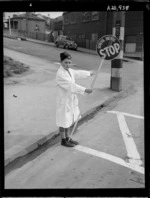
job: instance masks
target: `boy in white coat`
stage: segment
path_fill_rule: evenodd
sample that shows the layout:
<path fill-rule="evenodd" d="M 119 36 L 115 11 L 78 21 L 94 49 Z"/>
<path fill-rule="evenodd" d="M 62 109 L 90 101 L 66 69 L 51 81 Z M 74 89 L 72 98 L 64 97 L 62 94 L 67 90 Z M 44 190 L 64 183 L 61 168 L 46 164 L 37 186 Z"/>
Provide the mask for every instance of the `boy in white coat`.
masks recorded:
<path fill-rule="evenodd" d="M 69 138 L 70 134 L 70 128 L 75 122 L 78 118 L 80 114 L 79 108 L 78 105 L 78 101 L 77 94 L 81 94 L 84 95 L 84 93 L 92 93 L 92 89 L 87 89 L 75 83 L 75 78 L 85 78 L 95 74 L 95 72 L 94 71 L 74 70 L 70 68 L 71 64 L 71 55 L 66 52 L 62 52 L 64 53 L 60 53 L 61 65 L 57 72 L 56 77 L 57 88 L 56 109 L 56 124 L 59 128 L 61 139 L 61 145 L 69 147 L 73 147 L 79 143 Z"/>

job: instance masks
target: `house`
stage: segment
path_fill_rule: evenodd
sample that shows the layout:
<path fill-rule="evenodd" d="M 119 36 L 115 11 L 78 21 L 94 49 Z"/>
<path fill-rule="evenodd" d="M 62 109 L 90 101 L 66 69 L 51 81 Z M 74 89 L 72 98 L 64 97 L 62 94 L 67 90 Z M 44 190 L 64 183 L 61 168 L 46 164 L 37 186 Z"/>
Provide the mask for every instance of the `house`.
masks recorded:
<path fill-rule="evenodd" d="M 36 16 L 36 15 L 31 12 L 26 12 L 25 14 L 15 15 L 11 18 L 10 19 L 11 28 L 12 32 L 15 32 L 19 34 L 28 36 L 28 37 L 40 39 L 39 37 L 45 37 L 44 36 L 46 27 L 46 23 L 45 20 L 41 18 Z M 43 33 L 43 36 L 42 35 Z"/>
<path fill-rule="evenodd" d="M 36 16 L 45 20 L 46 24 L 46 29 L 45 34 L 46 32 L 46 40 L 50 42 L 53 42 L 54 40 L 53 36 L 54 28 L 54 21 L 55 19 L 49 17 L 49 13 L 48 16 L 48 17 L 44 15 L 40 14 L 36 14 Z"/>
<path fill-rule="evenodd" d="M 95 11 L 91 12 L 64 12 L 63 15 L 63 33 L 71 37 L 77 42 L 80 47 L 96 50 L 96 44 L 98 39 L 103 36 L 107 34 L 112 34 L 113 14 L 112 12 L 104 12 Z M 139 52 L 142 50 L 143 40 L 143 12 L 141 11 L 129 11 L 131 12 L 126 12 L 125 23 L 125 31 L 124 48 L 125 52 L 130 53 L 135 52 Z"/>
<path fill-rule="evenodd" d="M 35 14 L 36 16 L 40 18 L 45 20 L 46 28 L 46 30 L 50 30 L 51 28 L 51 23 L 52 19 L 48 16 L 50 15 L 46 16 L 41 14 Z"/>

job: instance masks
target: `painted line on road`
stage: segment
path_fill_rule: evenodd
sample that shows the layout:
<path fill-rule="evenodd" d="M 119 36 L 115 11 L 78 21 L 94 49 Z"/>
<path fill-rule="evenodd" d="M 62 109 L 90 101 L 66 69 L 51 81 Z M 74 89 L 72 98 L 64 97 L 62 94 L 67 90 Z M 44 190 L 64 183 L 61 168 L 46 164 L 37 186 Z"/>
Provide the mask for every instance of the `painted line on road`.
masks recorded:
<path fill-rule="evenodd" d="M 74 149 L 88 154 L 93 155 L 97 157 L 99 157 L 110 161 L 123 166 L 130 169 L 140 173 L 143 174 L 144 174 L 145 171 L 144 168 L 138 165 L 129 163 L 118 157 L 102 152 L 86 147 L 84 146 L 78 145 L 74 147 Z"/>
<path fill-rule="evenodd" d="M 130 132 L 124 117 L 125 116 L 121 114 L 117 114 L 117 116 L 119 124 L 120 129 L 124 140 L 127 151 L 127 154 L 129 158 L 129 162 L 133 164 L 141 165 L 143 164 L 141 160 L 140 154 L 139 154 L 135 143 L 131 133 Z"/>
<path fill-rule="evenodd" d="M 117 111 L 107 111 L 108 113 L 121 114 L 128 116 L 137 118 L 141 119 L 145 119 L 143 118 L 145 117 L 137 115 L 133 114 L 126 113 Z"/>
<path fill-rule="evenodd" d="M 126 148 L 127 152 L 127 156 L 129 157 L 129 161 L 130 165 L 134 167 L 135 166 L 139 166 L 143 164 L 143 161 L 142 163 L 140 155 L 138 151 L 135 143 L 131 133 L 130 132 L 125 119 L 124 115 L 132 116 L 133 117 L 140 118 L 143 116 L 137 116 L 132 114 L 128 114 L 123 112 L 113 111 L 106 111 L 109 113 L 115 113 L 117 116 L 117 120 L 118 118 L 119 125 L 123 138 Z"/>

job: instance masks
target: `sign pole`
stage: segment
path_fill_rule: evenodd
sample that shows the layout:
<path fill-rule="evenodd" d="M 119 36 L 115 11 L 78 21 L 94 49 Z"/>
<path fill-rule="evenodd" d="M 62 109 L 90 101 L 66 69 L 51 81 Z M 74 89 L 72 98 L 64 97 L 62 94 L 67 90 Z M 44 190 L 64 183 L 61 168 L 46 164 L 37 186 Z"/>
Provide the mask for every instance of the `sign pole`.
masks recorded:
<path fill-rule="evenodd" d="M 102 59 L 98 68 L 96 75 L 95 75 L 91 84 L 90 88 L 93 89 L 95 82 L 97 78 L 99 72 L 102 66 L 105 59 L 107 60 L 111 60 L 118 56 L 118 55 L 120 52 L 120 43 L 119 41 L 115 36 L 111 35 L 106 35 L 102 37 L 98 40 L 96 48 L 97 48 L 97 52 L 98 54 Z M 70 135 L 69 139 L 69 141 L 71 137 L 75 130 L 77 124 L 80 118 L 80 113 L 75 123 L 72 131 Z"/>
<path fill-rule="evenodd" d="M 111 89 L 118 92 L 122 90 L 122 79 L 123 57 L 124 35 L 125 29 L 124 31 L 125 23 L 125 12 L 114 12 L 113 15 L 113 27 L 112 31 L 114 36 L 116 36 L 119 40 L 121 44 L 120 53 L 116 58 L 111 61 L 111 78 L 110 85 Z"/>
<path fill-rule="evenodd" d="M 95 82 L 97 78 L 99 72 L 103 64 L 104 60 L 105 59 L 102 59 L 97 71 L 96 75 L 95 75 L 90 87 L 92 89 L 93 89 Z M 70 135 L 69 139 L 69 141 L 72 136 L 75 130 L 77 124 L 80 118 L 80 113 L 78 117 L 78 118 L 75 123 L 72 131 Z"/>
<path fill-rule="evenodd" d="M 98 69 L 96 75 L 95 75 L 90 87 L 92 89 L 93 89 L 95 81 L 96 81 L 98 74 L 101 68 L 104 61 L 104 59 L 102 59 Z"/>

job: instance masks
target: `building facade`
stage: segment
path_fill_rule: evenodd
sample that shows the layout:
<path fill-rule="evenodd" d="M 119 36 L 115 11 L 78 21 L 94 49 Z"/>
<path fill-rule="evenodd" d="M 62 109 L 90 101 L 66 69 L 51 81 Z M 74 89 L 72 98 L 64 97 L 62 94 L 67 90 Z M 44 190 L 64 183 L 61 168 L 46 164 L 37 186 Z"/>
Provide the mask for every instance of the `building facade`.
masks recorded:
<path fill-rule="evenodd" d="M 12 19 L 11 17 L 10 19 L 10 23 L 12 32 L 20 34 L 25 34 L 26 36 L 38 39 L 41 39 L 37 37 L 42 37 L 42 35 L 45 35 L 46 25 L 46 23 L 44 19 L 38 17 L 34 14 L 29 12 L 29 13 L 18 15 L 13 15 Z"/>
<path fill-rule="evenodd" d="M 99 38 L 107 34 L 112 34 L 112 30 L 113 14 L 112 12 L 101 12 L 95 11 L 93 12 L 64 12 L 63 15 L 63 25 L 64 35 L 67 35 L 71 37 L 77 42 L 80 47 L 82 47 L 95 50 L 97 41 Z M 138 52 L 142 50 L 143 42 L 143 12 L 139 11 L 135 11 L 137 12 L 126 12 L 125 23 L 125 34 L 124 51 L 128 53 L 137 52 Z"/>
<path fill-rule="evenodd" d="M 54 42 L 56 39 L 59 35 L 63 35 L 63 16 L 58 16 L 60 17 L 55 18 L 53 24 L 53 30 Z"/>
<path fill-rule="evenodd" d="M 95 49 L 96 43 L 98 39 L 99 38 L 104 35 L 106 34 L 106 21 L 107 13 L 105 12 L 67 12 L 63 14 L 63 16 L 64 34 L 69 36 L 73 38 L 78 44 L 79 46 L 91 49 Z"/>

